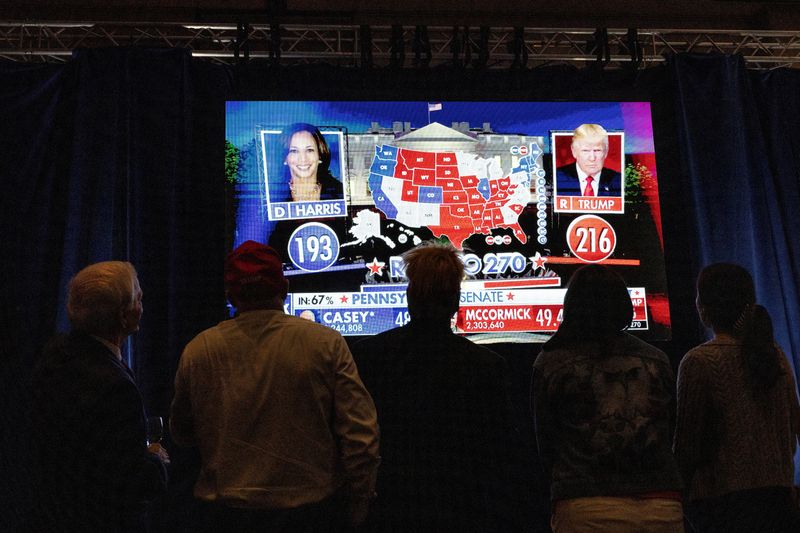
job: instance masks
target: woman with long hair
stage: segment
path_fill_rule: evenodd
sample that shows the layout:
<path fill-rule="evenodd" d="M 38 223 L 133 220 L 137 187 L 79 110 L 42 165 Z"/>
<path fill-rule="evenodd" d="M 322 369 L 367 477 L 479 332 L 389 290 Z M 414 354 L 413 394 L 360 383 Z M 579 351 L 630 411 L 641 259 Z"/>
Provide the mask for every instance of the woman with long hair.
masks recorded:
<path fill-rule="evenodd" d="M 302 123 L 298 123 L 290 126 L 284 137 L 284 164 L 286 168 L 285 178 L 290 194 L 290 201 L 315 201 L 333 199 L 340 199 L 344 196 L 342 182 L 333 177 L 330 172 L 331 152 L 320 130 L 313 125 Z"/>
<path fill-rule="evenodd" d="M 532 399 L 539 453 L 546 472 L 550 477 L 552 506 L 551 525 L 555 533 L 648 531 L 653 532 L 683 532 L 683 515 L 680 497 L 681 483 L 676 462 L 670 448 L 670 424 L 674 385 L 674 374 L 664 353 L 624 331 L 630 324 L 633 314 L 631 299 L 622 278 L 602 265 L 590 265 L 580 269 L 572 276 L 564 301 L 562 324 L 553 338 L 545 344 L 534 365 Z"/>
<path fill-rule="evenodd" d="M 774 341 L 771 319 L 765 308 L 756 303 L 754 284 L 750 274 L 737 264 L 719 263 L 704 268 L 697 281 L 697 307 L 702 323 L 713 331 L 713 339 L 689 351 L 681 362 L 678 375 L 678 412 L 674 446 L 687 489 L 687 516 L 695 529 L 701 532 L 800 531 L 800 519 L 791 498 L 794 470 L 793 461 L 800 419 L 794 376 L 784 354 Z"/>

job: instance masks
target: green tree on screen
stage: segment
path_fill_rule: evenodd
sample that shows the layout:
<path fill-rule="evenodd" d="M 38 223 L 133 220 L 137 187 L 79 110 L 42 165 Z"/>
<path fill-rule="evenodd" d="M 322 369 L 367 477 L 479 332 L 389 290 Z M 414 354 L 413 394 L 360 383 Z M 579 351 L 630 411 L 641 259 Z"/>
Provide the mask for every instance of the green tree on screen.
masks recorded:
<path fill-rule="evenodd" d="M 226 139 L 225 144 L 225 176 L 227 183 L 234 184 L 239 181 L 238 177 L 241 158 L 241 153 L 239 148 L 238 148 Z"/>

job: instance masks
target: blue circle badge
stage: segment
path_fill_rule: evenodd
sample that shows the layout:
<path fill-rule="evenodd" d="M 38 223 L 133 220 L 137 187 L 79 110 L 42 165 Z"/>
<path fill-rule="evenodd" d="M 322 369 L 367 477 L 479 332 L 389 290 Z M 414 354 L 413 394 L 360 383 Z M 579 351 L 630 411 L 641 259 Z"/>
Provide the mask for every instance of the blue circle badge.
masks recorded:
<path fill-rule="evenodd" d="M 289 256 L 292 263 L 299 269 L 312 272 L 322 271 L 328 268 L 337 260 L 339 252 L 339 241 L 334 231 L 327 225 L 317 222 L 310 222 L 298 227 L 291 235 L 288 247 Z"/>

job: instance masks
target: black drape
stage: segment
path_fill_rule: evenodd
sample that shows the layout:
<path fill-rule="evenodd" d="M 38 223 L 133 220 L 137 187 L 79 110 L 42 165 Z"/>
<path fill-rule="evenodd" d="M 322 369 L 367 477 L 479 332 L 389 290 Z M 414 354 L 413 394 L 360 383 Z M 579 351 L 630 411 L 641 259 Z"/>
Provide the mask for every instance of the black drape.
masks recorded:
<path fill-rule="evenodd" d="M 0 134 L 4 147 L 0 154 L 0 177 L 2 181 L 2 240 L 0 244 L 2 301 L 3 409 L 1 519 L 17 524 L 28 499 L 26 428 L 27 383 L 40 347 L 55 331 L 68 329 L 64 310 L 65 284 L 77 270 L 92 262 L 112 259 L 129 260 L 136 265 L 144 293 L 145 312 L 140 333 L 132 337 L 131 359 L 148 411 L 165 415 L 171 396 L 171 385 L 181 348 L 197 331 L 225 317 L 220 262 L 225 253 L 224 185 L 222 147 L 224 126 L 224 100 L 231 90 L 229 71 L 193 60 L 187 50 L 118 49 L 78 50 L 65 65 L 0 64 Z"/>
<path fill-rule="evenodd" d="M 136 264 L 144 292 L 145 312 L 140 331 L 133 338 L 130 356 L 149 411 L 166 415 L 171 395 L 171 382 L 182 347 L 194 334 L 225 316 L 221 266 L 226 246 L 224 168 L 224 103 L 226 99 L 399 99 L 646 100 L 652 102 L 674 340 L 663 346 L 677 362 L 685 350 L 703 339 L 693 308 L 693 280 L 701 265 L 720 260 L 739 262 L 755 275 L 759 297 L 774 317 L 777 337 L 797 367 L 800 344 L 799 318 L 800 242 L 791 222 L 800 209 L 798 174 L 800 142 L 792 126 L 800 121 L 800 72 L 782 69 L 767 72 L 747 70 L 740 56 L 675 56 L 667 65 L 633 72 L 559 66 L 520 72 L 461 70 L 365 70 L 315 66 L 278 69 L 257 65 L 230 67 L 193 59 L 187 50 L 119 48 L 77 51 L 65 64 L 28 64 L 0 62 L 0 232 L 0 263 L 2 387 L 0 395 L 3 420 L 0 495 L 5 507 L 0 520 L 15 525 L 30 496 L 26 483 L 27 382 L 40 347 L 55 331 L 67 328 L 63 307 L 66 281 L 78 270 L 94 260 L 125 259 Z M 515 369 L 515 393 L 523 402 L 535 346 L 498 347 Z"/>
<path fill-rule="evenodd" d="M 759 299 L 769 311 L 774 321 L 777 341 L 793 356 L 793 365 L 797 370 L 800 345 L 798 283 L 800 279 L 800 237 L 793 227 L 800 203 L 798 168 L 800 142 L 794 125 L 799 116 L 798 95 L 800 72 L 785 70 L 766 72 L 747 72 L 741 56 L 679 56 L 671 63 L 679 112 L 678 131 L 686 171 L 679 176 L 700 243 L 693 255 L 700 265 L 723 260 L 739 263 L 753 274 Z"/>

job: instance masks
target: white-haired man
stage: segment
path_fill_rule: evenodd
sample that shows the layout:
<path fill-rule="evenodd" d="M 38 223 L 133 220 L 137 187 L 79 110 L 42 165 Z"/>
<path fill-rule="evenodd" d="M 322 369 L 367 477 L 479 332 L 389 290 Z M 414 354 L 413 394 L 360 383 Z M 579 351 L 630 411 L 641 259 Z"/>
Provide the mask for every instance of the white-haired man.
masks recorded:
<path fill-rule="evenodd" d="M 621 173 L 604 167 L 609 149 L 608 134 L 604 128 L 597 124 L 583 124 L 574 130 L 571 146 L 571 153 L 575 159 L 575 163 L 559 167 L 556 174 L 556 187 L 558 195 L 575 196 L 621 196 Z"/>
<path fill-rule="evenodd" d="M 34 372 L 32 415 L 34 443 L 37 451 L 39 477 L 31 529 L 45 531 L 144 531 L 144 504 L 166 491 L 166 452 L 157 444 L 147 447 L 143 401 L 130 370 L 122 360 L 120 348 L 125 338 L 138 329 L 142 313 L 142 293 L 134 267 L 128 262 L 108 261 L 91 265 L 77 273 L 69 283 L 67 309 L 72 329 L 68 335 L 58 337 L 49 343 Z"/>

